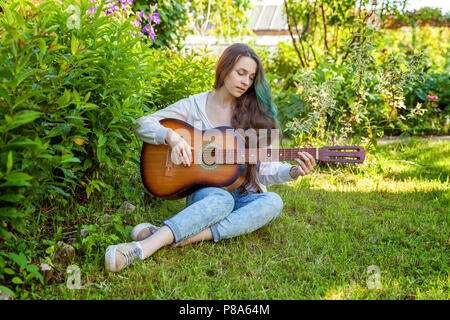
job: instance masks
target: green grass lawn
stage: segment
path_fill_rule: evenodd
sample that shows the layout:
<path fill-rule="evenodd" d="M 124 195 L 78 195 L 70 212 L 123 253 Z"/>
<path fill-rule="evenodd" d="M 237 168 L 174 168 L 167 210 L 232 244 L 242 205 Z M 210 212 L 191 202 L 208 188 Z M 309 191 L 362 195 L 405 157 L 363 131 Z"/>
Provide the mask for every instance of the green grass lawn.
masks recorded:
<path fill-rule="evenodd" d="M 184 208 L 184 201 L 157 201 L 145 206 L 141 205 L 130 215 L 117 217 L 116 225 L 96 226 L 94 232 L 84 241 L 88 248 L 73 261 L 81 268 L 81 282 L 84 288 L 76 290 L 67 289 L 63 267 L 48 284 L 37 287 L 33 294 L 40 299 L 449 299 L 449 207 L 450 145 L 448 141 L 420 142 L 414 140 L 407 143 L 396 143 L 380 146 L 376 152 L 367 155 L 366 162 L 358 167 L 338 168 L 318 168 L 311 174 L 294 182 L 269 187 L 269 191 L 277 192 L 283 198 L 285 206 L 281 216 L 266 227 L 249 234 L 215 243 L 203 242 L 180 248 L 165 247 L 144 261 L 128 267 L 118 274 L 107 273 L 104 268 L 104 251 L 108 244 L 129 241 L 126 236 L 135 224 L 146 221 L 158 224 Z M 95 211 L 100 217 L 109 208 L 99 209 L 92 204 L 84 212 Z"/>

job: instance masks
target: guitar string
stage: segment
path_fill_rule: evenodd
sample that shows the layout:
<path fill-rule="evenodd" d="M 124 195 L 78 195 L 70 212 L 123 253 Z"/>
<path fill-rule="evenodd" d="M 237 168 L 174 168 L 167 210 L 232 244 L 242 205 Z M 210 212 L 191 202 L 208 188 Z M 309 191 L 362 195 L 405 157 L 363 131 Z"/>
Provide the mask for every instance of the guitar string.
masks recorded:
<path fill-rule="evenodd" d="M 226 160 L 230 160 L 237 164 L 240 159 L 245 163 L 256 157 L 256 161 L 272 160 L 272 155 L 278 153 L 278 161 L 293 161 L 293 155 L 300 151 L 304 151 L 309 152 L 317 161 L 318 157 L 318 148 L 283 148 L 281 149 L 225 149 L 215 150 L 217 153 L 216 158 L 223 161 L 220 162 L 226 163 Z M 345 159 L 348 161 L 357 161 L 358 157 L 358 149 L 353 147 L 352 149 L 340 147 L 341 150 L 348 150 L 342 154 L 342 151 L 338 151 L 339 154 L 333 154 L 330 151 L 328 155 L 337 157 L 333 159 Z M 255 150 L 260 150 L 254 154 Z M 357 152 L 353 154 L 352 150 Z"/>

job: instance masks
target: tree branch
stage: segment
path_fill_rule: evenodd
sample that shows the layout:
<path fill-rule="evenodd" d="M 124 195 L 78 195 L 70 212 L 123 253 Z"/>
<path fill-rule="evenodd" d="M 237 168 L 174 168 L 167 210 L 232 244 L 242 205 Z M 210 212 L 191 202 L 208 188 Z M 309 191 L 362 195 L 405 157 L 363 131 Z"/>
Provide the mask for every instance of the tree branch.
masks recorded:
<path fill-rule="evenodd" d="M 284 0 L 284 2 L 286 13 L 287 21 L 289 32 L 293 42 L 294 47 L 296 51 L 300 61 L 303 68 L 305 68 L 305 64 L 304 63 L 300 52 L 297 46 L 295 38 L 293 35 L 292 31 L 290 18 L 289 15 L 289 9 L 287 4 L 287 0 Z"/>
<path fill-rule="evenodd" d="M 324 31 L 324 40 L 325 54 L 328 54 L 329 48 L 328 50 L 327 37 L 327 28 L 325 16 L 323 4 L 321 4 L 322 19 L 323 23 Z"/>

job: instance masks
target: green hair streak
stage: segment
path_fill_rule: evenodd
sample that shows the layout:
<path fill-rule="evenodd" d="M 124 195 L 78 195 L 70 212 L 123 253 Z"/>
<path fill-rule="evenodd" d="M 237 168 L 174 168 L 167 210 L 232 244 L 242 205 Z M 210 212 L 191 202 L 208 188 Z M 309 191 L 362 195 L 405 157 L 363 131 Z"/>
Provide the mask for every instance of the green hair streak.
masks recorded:
<path fill-rule="evenodd" d="M 273 102 L 271 92 L 271 85 L 264 76 L 262 76 L 257 78 L 257 80 L 255 83 L 255 91 L 257 98 L 258 105 L 263 112 L 266 116 L 274 119 L 278 126 L 278 116 L 277 107 L 275 103 Z"/>

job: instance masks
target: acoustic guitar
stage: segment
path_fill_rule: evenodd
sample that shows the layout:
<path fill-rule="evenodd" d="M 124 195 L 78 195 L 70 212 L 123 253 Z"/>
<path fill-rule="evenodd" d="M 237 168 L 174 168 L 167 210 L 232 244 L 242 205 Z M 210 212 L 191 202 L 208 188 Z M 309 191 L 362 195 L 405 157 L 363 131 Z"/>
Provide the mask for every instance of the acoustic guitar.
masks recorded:
<path fill-rule="evenodd" d="M 167 145 L 154 145 L 143 142 L 140 163 L 141 177 L 144 185 L 149 192 L 155 196 L 167 199 L 180 199 L 203 187 L 219 187 L 229 191 L 236 189 L 241 186 L 245 179 L 246 168 L 249 163 L 281 161 L 295 161 L 300 151 L 305 151 L 312 155 L 315 160 L 330 162 L 361 163 L 365 160 L 365 149 L 360 146 L 331 146 L 316 148 L 250 149 L 245 147 L 245 141 L 239 132 L 231 127 L 225 126 L 207 130 L 198 130 L 182 120 L 168 118 L 160 121 L 162 125 L 175 131 L 191 145 L 193 162 L 187 168 L 183 164 L 175 165 L 171 159 L 171 148 Z"/>

